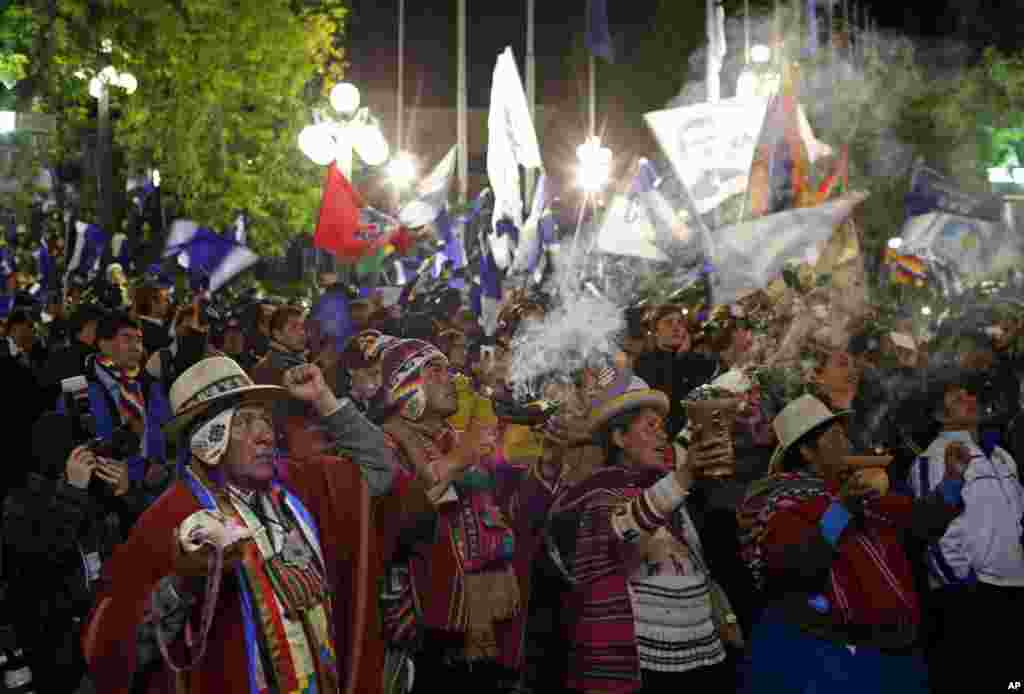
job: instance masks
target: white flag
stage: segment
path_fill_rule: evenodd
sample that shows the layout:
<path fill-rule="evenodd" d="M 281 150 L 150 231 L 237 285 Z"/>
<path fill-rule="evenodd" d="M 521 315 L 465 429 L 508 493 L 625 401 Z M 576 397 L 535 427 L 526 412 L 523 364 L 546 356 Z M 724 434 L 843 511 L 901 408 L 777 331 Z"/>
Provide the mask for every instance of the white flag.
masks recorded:
<path fill-rule="evenodd" d="M 756 98 L 739 99 L 734 99 L 645 113 L 645 119 L 672 165 L 678 177 L 688 188 L 699 213 L 703 214 L 713 209 L 733 195 L 745 192 L 755 149 L 767 109 L 768 100 Z"/>
<path fill-rule="evenodd" d="M 710 255 L 714 269 L 713 297 L 716 304 L 730 304 L 746 292 L 766 287 L 768 283 L 780 275 L 789 261 L 807 261 L 813 264 L 817 261 L 819 245 L 828 241 L 835 229 L 849 217 L 857 206 L 867 198 L 867 194 L 854 192 L 816 207 L 792 209 L 758 218 L 739 224 L 718 229 L 713 232 L 714 247 Z"/>
<path fill-rule="evenodd" d="M 415 228 L 425 226 L 435 221 L 441 213 L 447 204 L 451 182 L 455 169 L 457 153 L 457 146 L 453 146 L 446 155 L 437 165 L 434 169 L 417 187 L 417 198 L 406 204 L 399 213 L 399 218 L 402 224 L 410 228 Z"/>
<path fill-rule="evenodd" d="M 515 59 L 511 48 L 507 48 L 498 58 L 494 72 L 488 121 L 487 172 L 495 200 L 492 224 L 496 225 L 503 217 L 508 217 L 517 228 L 521 228 L 523 223 L 523 207 L 519 166 L 530 169 L 539 169 L 542 165 L 537 138 Z"/>
<path fill-rule="evenodd" d="M 928 262 L 946 291 L 960 293 L 966 288 L 1017 265 L 1024 259 L 1024 250 L 1016 233 L 1005 221 L 997 222 L 941 212 L 934 212 L 909 218 L 903 227 L 900 254 L 917 256 Z"/>

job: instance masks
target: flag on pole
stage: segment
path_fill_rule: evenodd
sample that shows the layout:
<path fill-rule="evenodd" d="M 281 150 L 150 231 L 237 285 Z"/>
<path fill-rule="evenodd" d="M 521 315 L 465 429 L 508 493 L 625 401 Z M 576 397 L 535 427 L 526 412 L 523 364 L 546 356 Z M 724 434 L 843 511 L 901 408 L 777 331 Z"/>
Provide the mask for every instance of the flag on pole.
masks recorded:
<path fill-rule="evenodd" d="M 607 0 L 591 0 L 588 4 L 588 15 L 586 19 L 586 29 L 585 38 L 586 48 L 594 55 L 603 58 L 609 62 L 614 62 L 614 55 L 613 44 L 610 33 L 607 10 Z"/>
<path fill-rule="evenodd" d="M 48 249 L 45 236 L 40 242 L 33 254 L 37 267 L 37 273 L 39 277 L 39 281 L 43 289 L 50 289 L 53 285 L 55 265 Z"/>
<path fill-rule="evenodd" d="M 321 344 L 329 340 L 339 353 L 344 351 L 347 341 L 354 333 L 347 297 L 342 289 L 334 288 L 324 293 L 314 305 L 310 314 L 310 331 L 313 335 L 315 342 Z"/>
<path fill-rule="evenodd" d="M 539 180 L 535 190 L 530 216 L 525 222 L 521 231 L 511 269 L 511 273 L 533 272 L 536 268 L 543 251 L 544 241 L 541 226 L 543 218 L 553 222 L 553 218 L 549 213 L 549 206 L 551 198 L 548 178 L 545 173 Z"/>
<path fill-rule="evenodd" d="M 714 303 L 725 304 L 732 303 L 746 292 L 766 287 L 772 280 L 780 276 L 787 263 L 799 261 L 814 264 L 818 260 L 819 246 L 830 238 L 837 227 L 848 219 L 858 205 L 868 197 L 866 193 L 850 193 L 840 198 L 815 207 L 790 209 L 717 230 L 714 236 L 714 247 L 711 251 Z"/>
<path fill-rule="evenodd" d="M 71 257 L 66 268 L 65 276 L 69 277 L 75 273 L 90 278 L 94 277 L 97 272 L 105 250 L 110 240 L 110 236 L 96 225 L 75 221 L 75 242 Z"/>
<path fill-rule="evenodd" d="M 502 298 L 502 288 L 501 273 L 489 251 L 484 251 L 480 257 L 480 265 L 478 302 L 474 301 L 474 308 L 480 319 L 486 335 L 493 336 L 496 330 L 498 313 Z"/>
<path fill-rule="evenodd" d="M 519 166 L 529 169 L 540 169 L 542 165 L 537 137 L 512 49 L 508 48 L 498 56 L 493 77 L 488 123 L 487 175 L 495 197 L 492 225 L 496 228 L 499 222 L 507 217 L 517 228 L 523 224 L 523 206 Z"/>
<path fill-rule="evenodd" d="M 194 288 L 204 288 L 213 294 L 237 276 L 257 263 L 261 258 L 250 249 L 235 242 L 228 234 L 220 234 L 212 230 L 200 227 L 192 220 L 178 220 L 173 224 L 164 253 L 164 258 L 177 257 L 179 265 L 187 271 Z"/>
<path fill-rule="evenodd" d="M 773 97 L 767 111 L 750 170 L 748 210 L 752 219 L 790 209 L 814 204 L 809 192 L 810 163 L 807 147 L 801 132 L 800 114 L 793 75 L 786 74 L 781 91 Z"/>
<path fill-rule="evenodd" d="M 808 31 L 807 44 L 805 48 L 805 53 L 810 57 L 815 57 L 819 47 L 819 43 L 817 11 L 817 4 L 818 0 L 807 0 L 807 25 Z"/>
<path fill-rule="evenodd" d="M 665 179 L 659 175 L 649 160 L 640 158 L 628 193 L 614 197 L 602 223 L 598 237 L 598 246 L 607 253 L 632 256 L 664 262 L 671 261 L 678 266 L 697 264 L 705 251 L 702 237 L 691 228 L 685 202 L 676 195 L 669 199 Z"/>
<path fill-rule="evenodd" d="M 314 236 L 314 245 L 333 254 L 340 259 L 357 259 L 367 251 L 367 244 L 357 237 L 360 227 L 360 209 L 363 205 L 361 196 L 356 192 L 335 162 L 329 165 L 317 224 Z"/>
<path fill-rule="evenodd" d="M 997 195 L 971 193 L 960 190 L 955 183 L 937 171 L 926 166 L 921 159 L 914 164 L 910 190 L 905 197 L 906 218 L 940 211 L 962 216 L 982 219 L 992 222 L 999 222 L 1003 220 L 1004 203 L 1001 197 Z"/>
<path fill-rule="evenodd" d="M 408 228 L 416 228 L 425 226 L 434 222 L 447 207 L 450 186 L 454 175 L 457 157 L 457 146 L 453 146 L 444 158 L 439 162 L 431 173 L 417 186 L 416 193 L 417 197 L 402 208 L 399 214 L 399 221 Z"/>

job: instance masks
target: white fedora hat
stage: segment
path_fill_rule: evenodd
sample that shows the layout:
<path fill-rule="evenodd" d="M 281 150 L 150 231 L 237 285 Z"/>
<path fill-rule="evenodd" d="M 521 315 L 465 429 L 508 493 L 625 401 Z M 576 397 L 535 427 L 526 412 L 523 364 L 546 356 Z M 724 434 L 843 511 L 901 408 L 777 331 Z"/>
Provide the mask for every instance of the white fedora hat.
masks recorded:
<path fill-rule="evenodd" d="M 779 444 L 772 456 L 769 466 L 769 475 L 781 472 L 778 468 L 783 458 L 793 444 L 797 443 L 805 435 L 817 427 L 851 414 L 850 410 L 833 413 L 821 400 L 810 394 L 805 394 L 794 400 L 781 411 L 773 421 L 772 425 L 779 440 Z"/>
<path fill-rule="evenodd" d="M 231 398 L 247 402 L 267 402 L 288 397 L 288 391 L 278 386 L 270 385 L 257 385 L 233 359 L 217 356 L 203 359 L 188 369 L 177 378 L 171 387 L 169 397 L 174 418 L 163 426 L 165 435 L 175 437 L 213 404 Z"/>

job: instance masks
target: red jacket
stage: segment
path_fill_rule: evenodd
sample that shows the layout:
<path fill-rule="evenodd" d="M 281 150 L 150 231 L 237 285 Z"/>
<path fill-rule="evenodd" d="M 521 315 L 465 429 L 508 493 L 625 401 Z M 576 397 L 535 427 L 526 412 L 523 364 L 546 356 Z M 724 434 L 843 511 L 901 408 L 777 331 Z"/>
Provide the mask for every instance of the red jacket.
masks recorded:
<path fill-rule="evenodd" d="M 353 692 L 369 694 L 383 690 L 384 652 L 377 615 L 376 588 L 381 566 L 375 531 L 371 527 L 366 537 L 360 537 L 361 514 L 369 509 L 368 491 L 358 467 L 343 458 L 321 457 L 298 463 L 285 462 L 287 485 L 300 499 L 316 521 L 334 603 L 334 636 L 342 683 L 346 680 L 354 658 L 358 660 Z M 96 604 L 83 633 L 83 647 L 97 691 L 107 694 L 127 694 L 136 664 L 136 632 L 158 580 L 171 573 L 175 528 L 201 506 L 183 482 L 177 482 L 139 519 L 126 542 L 119 547 L 104 567 Z M 240 597 L 236 579 L 229 573 L 224 579 L 204 658 L 197 669 L 176 679 L 164 664 L 143 689 L 149 694 L 178 691 L 193 694 L 250 694 Z M 356 607 L 360 579 L 364 589 L 361 610 Z M 187 661 L 178 642 L 175 662 Z M 191 621 L 199 625 L 198 605 Z"/>

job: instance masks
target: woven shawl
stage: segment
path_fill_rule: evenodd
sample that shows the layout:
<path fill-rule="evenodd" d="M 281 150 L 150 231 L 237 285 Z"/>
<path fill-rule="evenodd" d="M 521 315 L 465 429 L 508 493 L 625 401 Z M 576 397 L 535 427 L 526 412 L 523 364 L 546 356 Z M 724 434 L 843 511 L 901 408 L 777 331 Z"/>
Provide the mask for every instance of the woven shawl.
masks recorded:
<path fill-rule="evenodd" d="M 611 525 L 611 515 L 665 475 L 662 468 L 631 469 L 615 466 L 600 468 L 587 478 L 563 491 L 554 502 L 548 532 L 548 544 L 554 561 L 573 588 L 568 687 L 579 691 L 632 692 L 640 687 L 640 664 L 629 584 L 631 552 L 615 534 Z M 684 530 L 678 514 L 673 514 L 667 527 L 676 539 L 685 544 Z"/>

